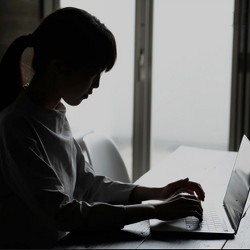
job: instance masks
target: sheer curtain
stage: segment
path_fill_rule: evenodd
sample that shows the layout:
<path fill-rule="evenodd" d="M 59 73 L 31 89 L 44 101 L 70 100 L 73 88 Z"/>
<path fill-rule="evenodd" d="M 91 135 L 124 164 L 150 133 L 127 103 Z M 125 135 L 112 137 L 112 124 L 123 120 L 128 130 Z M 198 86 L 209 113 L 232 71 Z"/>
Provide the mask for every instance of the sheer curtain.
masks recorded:
<path fill-rule="evenodd" d="M 232 58 L 233 19 L 234 1 L 230 0 L 170 0 L 166 1 L 154 0 L 154 14 L 153 61 L 153 68 L 152 85 L 153 89 L 152 98 L 152 129 L 151 166 L 154 167 L 161 159 L 181 145 L 200 147 L 223 150 L 227 150 L 229 142 L 230 112 L 231 80 Z"/>

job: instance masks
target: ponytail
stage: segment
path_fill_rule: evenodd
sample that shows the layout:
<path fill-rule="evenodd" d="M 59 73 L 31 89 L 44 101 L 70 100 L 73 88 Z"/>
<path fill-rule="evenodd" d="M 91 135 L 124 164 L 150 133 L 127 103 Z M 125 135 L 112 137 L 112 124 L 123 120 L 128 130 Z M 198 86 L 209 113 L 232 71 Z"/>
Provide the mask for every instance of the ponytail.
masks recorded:
<path fill-rule="evenodd" d="M 116 60 L 116 44 L 114 36 L 109 29 L 96 18 L 87 12 L 83 10 L 71 7 L 67 7 L 62 9 L 57 10 L 45 18 L 33 33 L 34 34 L 19 37 L 12 43 L 4 55 L 0 64 L 0 111 L 11 104 L 18 96 L 24 83 L 21 61 L 23 52 L 27 47 L 33 47 L 34 52 L 32 62 L 32 67 L 35 73 L 39 72 L 42 73 L 46 68 L 48 63 L 53 59 L 61 60 L 67 65 L 69 72 L 84 67 L 97 72 L 104 71 L 109 71 L 113 66 Z"/>
<path fill-rule="evenodd" d="M 23 77 L 22 63 L 21 65 L 23 51 L 28 47 L 33 47 L 32 35 L 26 35 L 18 38 L 11 44 L 5 53 L 1 61 L 0 66 L 0 89 L 1 87 L 0 96 L 0 112 L 6 107 L 10 105 L 17 97 L 21 90 L 23 85 Z"/>

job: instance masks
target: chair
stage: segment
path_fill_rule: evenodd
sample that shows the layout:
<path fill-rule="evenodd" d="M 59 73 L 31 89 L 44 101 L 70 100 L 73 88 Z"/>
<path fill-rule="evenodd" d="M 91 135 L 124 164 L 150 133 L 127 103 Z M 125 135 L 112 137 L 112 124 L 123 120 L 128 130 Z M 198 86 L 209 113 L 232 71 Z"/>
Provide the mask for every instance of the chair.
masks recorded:
<path fill-rule="evenodd" d="M 124 162 L 120 154 L 117 146 L 113 140 L 108 136 L 101 133 L 91 132 L 77 139 L 77 141 L 81 147 L 83 152 L 87 157 L 89 162 L 92 166 L 96 174 L 106 176 L 113 180 L 127 183 L 131 182 Z"/>

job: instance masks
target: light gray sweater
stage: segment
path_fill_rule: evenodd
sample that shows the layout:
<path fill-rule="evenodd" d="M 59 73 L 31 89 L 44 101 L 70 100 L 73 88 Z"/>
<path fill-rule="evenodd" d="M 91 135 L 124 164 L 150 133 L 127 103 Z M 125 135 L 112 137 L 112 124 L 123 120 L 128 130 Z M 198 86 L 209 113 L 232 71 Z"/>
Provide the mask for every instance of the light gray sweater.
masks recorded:
<path fill-rule="evenodd" d="M 96 176 L 91 166 L 86 162 L 79 146 L 73 137 L 66 116 L 66 110 L 48 110 L 37 105 L 30 100 L 25 90 L 15 102 L 0 113 L 0 244 L 4 243 L 3 247 L 46 247 L 54 244 L 66 231 L 78 230 L 121 229 L 124 225 L 124 205 L 128 203 L 129 197 L 135 185 L 126 183 L 116 182 L 102 176 Z"/>

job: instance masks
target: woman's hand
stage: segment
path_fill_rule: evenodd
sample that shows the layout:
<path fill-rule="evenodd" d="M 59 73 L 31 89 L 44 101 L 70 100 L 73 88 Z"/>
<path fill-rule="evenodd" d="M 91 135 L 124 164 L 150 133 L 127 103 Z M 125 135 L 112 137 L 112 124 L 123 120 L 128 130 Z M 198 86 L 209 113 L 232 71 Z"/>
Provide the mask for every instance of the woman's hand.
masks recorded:
<path fill-rule="evenodd" d="M 150 200 L 165 200 L 175 196 L 182 193 L 186 193 L 194 196 L 195 195 L 197 196 L 199 200 L 204 201 L 205 195 L 205 193 L 202 188 L 201 185 L 195 182 L 189 181 L 189 177 L 184 179 L 173 182 L 163 187 L 159 188 L 148 187 L 138 186 L 135 188 L 130 197 L 130 202 L 133 203 L 140 203 L 141 201 Z"/>
<path fill-rule="evenodd" d="M 158 203 L 140 204 L 133 205 L 129 205 L 125 206 L 125 224 L 129 224 L 138 222 L 143 220 L 152 219 L 157 219 L 166 221 L 171 220 L 182 218 L 189 216 L 193 216 L 197 217 L 200 221 L 202 220 L 203 210 L 201 204 L 201 202 L 196 195 L 184 195 L 178 194 Z"/>
<path fill-rule="evenodd" d="M 191 195 L 197 195 L 198 199 L 204 201 L 205 195 L 205 193 L 202 188 L 201 185 L 195 182 L 189 181 L 189 178 L 185 178 L 185 179 L 180 180 L 171 183 L 162 188 L 161 187 L 160 195 L 160 199 L 164 200 L 177 195 L 178 194 L 183 193 L 187 193 Z"/>
<path fill-rule="evenodd" d="M 200 221 L 202 220 L 203 208 L 202 210 L 201 202 L 196 196 L 192 195 L 182 195 L 178 194 L 178 195 L 172 197 L 162 202 L 155 204 L 154 205 L 154 216 L 156 219 L 165 220 L 172 220 L 182 218 L 189 216 L 193 216 L 197 217 Z"/>

